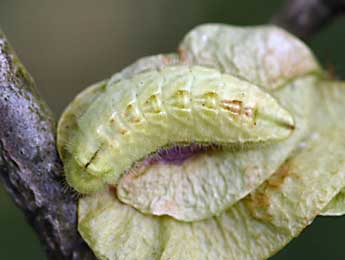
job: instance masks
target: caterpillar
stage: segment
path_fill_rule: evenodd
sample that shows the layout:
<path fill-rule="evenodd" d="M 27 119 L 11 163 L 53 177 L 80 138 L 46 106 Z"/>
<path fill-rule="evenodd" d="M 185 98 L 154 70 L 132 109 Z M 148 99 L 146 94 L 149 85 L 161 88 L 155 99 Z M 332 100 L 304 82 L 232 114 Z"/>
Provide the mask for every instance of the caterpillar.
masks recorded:
<path fill-rule="evenodd" d="M 185 145 L 196 144 L 228 146 L 237 143 L 259 143 L 284 139 L 290 135 L 294 127 L 294 122 L 292 117 L 273 97 L 256 86 L 250 83 L 227 74 L 222 74 L 213 69 L 196 66 L 187 66 L 182 65 L 168 67 L 158 70 L 152 70 L 138 74 L 131 78 L 108 84 L 77 120 L 77 125 L 72 139 L 68 149 L 71 156 L 65 161 L 66 175 L 67 182 L 80 193 L 91 193 L 101 189 L 106 184 L 116 185 L 121 175 L 132 167 L 134 163 L 142 160 L 162 147 L 168 147 L 175 144 Z"/>

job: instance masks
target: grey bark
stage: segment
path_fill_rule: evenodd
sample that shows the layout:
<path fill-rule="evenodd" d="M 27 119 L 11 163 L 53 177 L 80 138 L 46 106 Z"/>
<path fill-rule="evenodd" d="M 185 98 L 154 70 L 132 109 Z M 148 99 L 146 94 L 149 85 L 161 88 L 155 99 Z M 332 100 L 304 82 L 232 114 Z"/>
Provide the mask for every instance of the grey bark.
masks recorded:
<path fill-rule="evenodd" d="M 23 211 L 29 223 L 33 226 L 46 249 L 49 257 L 53 259 L 96 259 L 77 232 L 76 201 L 76 196 L 63 182 L 62 164 L 57 154 L 55 142 L 55 122 L 49 109 L 39 96 L 36 90 L 32 79 L 16 58 L 4 35 L 0 31 L 0 178 L 13 200 Z"/>

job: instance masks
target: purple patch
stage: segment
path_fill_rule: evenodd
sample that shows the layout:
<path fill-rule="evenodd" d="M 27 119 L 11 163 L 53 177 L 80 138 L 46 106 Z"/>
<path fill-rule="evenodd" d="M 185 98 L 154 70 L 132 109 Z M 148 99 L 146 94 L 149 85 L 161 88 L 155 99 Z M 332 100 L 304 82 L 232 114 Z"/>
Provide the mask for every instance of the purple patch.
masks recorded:
<path fill-rule="evenodd" d="M 175 145 L 166 149 L 161 149 L 157 152 L 145 159 L 143 163 L 145 165 L 150 165 L 157 162 L 161 162 L 169 164 L 173 164 L 180 165 L 186 160 L 197 154 L 205 153 L 205 152 L 219 148 L 218 146 L 214 145 L 205 145 L 195 144 L 191 144 L 189 145 Z"/>

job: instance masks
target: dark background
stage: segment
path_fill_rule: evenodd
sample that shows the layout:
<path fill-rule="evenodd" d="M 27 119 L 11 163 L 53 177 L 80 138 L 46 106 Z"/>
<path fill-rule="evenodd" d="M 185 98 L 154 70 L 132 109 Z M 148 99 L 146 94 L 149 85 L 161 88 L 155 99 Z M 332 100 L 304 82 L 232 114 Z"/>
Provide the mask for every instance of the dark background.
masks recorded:
<path fill-rule="evenodd" d="M 105 78 L 143 56 L 174 51 L 184 34 L 200 23 L 219 22 L 237 25 L 253 25 L 267 23 L 283 2 L 279 0 L 198 0 L 99 0 L 64 0 L 60 1 L 38 0 L 25 1 L 15 0 L 0 0 L 0 26 L 7 35 L 22 61 L 36 80 L 40 92 L 52 109 L 57 118 L 74 96 L 87 86 Z M 318 217 L 315 222 L 288 246 L 271 259 L 345 259 L 345 251 L 342 251 L 345 226 L 345 217 L 332 218 Z M 30 227 L 26 224 L 22 213 L 17 209 L 0 186 L 0 260 L 35 259 L 46 259 L 37 239 Z M 319 33 L 308 43 L 326 69 L 338 76 L 345 78 L 345 18 L 339 18 Z"/>

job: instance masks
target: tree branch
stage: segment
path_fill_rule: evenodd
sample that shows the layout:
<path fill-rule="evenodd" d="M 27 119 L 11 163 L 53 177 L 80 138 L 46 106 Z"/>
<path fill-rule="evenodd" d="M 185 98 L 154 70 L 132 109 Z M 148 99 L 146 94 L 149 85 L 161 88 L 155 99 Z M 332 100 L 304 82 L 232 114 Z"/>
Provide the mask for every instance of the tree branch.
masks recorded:
<path fill-rule="evenodd" d="M 1 124 L 0 131 L 0 177 L 9 193 L 16 203 L 24 212 L 29 222 L 34 228 L 47 250 L 50 259 L 95 259 L 92 253 L 80 237 L 77 231 L 77 220 L 76 197 L 62 182 L 62 165 L 57 154 L 55 140 L 55 123 L 48 108 L 37 93 L 32 79 L 16 57 L 4 36 L 0 31 L 0 120 Z"/>
<path fill-rule="evenodd" d="M 285 5 L 273 18 L 271 22 L 289 31 L 299 37 L 303 39 L 308 39 L 314 34 L 321 28 L 328 23 L 333 19 L 341 14 L 345 13 L 345 0 L 287 0 Z"/>

